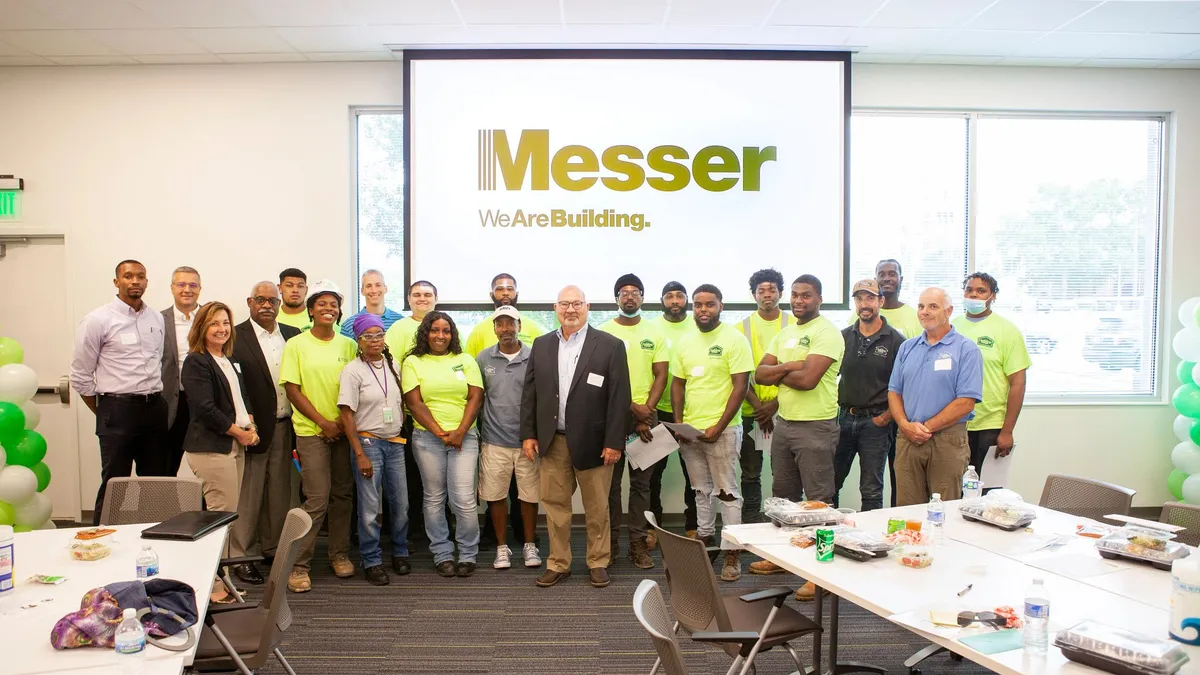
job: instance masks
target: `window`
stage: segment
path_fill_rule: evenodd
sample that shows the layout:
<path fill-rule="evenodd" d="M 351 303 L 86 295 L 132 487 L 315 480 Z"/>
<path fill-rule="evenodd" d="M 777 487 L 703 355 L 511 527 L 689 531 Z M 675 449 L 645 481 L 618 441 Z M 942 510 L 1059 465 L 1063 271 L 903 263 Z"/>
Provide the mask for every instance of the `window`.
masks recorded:
<path fill-rule="evenodd" d="M 387 306 L 397 310 L 404 306 L 405 299 L 403 259 L 403 117 L 398 110 L 363 110 L 355 111 L 357 189 L 357 268 L 354 289 L 347 289 L 347 296 L 354 298 L 353 310 L 347 310 L 348 315 L 362 307 L 359 284 L 361 271 L 376 269 L 382 272 L 388 285 Z"/>

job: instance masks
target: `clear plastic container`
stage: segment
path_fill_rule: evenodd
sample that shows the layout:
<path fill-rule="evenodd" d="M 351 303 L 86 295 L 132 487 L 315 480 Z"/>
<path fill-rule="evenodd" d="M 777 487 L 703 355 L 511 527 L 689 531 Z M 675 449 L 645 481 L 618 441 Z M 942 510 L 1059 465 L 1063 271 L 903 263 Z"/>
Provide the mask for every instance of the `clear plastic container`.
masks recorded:
<path fill-rule="evenodd" d="M 1036 519 L 1036 510 L 1010 491 L 997 491 L 977 499 L 965 500 L 959 504 L 959 512 L 964 518 L 993 525 L 1005 529 L 1014 530 L 1026 527 Z"/>
<path fill-rule="evenodd" d="M 792 528 L 822 525 L 835 525 L 843 522 L 847 515 L 829 506 L 814 508 L 807 508 L 804 503 L 795 503 L 785 499 L 777 498 L 768 498 L 764 503 L 763 513 L 778 526 Z"/>
<path fill-rule="evenodd" d="M 108 557 L 112 551 L 106 544 L 95 541 L 76 541 L 70 545 L 69 550 L 71 557 L 76 560 L 85 561 L 94 561 Z"/>
<path fill-rule="evenodd" d="M 933 564 L 936 547 L 921 543 L 896 546 L 891 553 L 891 557 L 898 563 L 903 566 L 915 569 L 922 569 Z"/>
<path fill-rule="evenodd" d="M 1132 632 L 1124 629 L 1108 626 L 1092 620 L 1086 620 L 1057 634 L 1053 642 L 1068 659 L 1106 671 L 1126 675 L 1172 675 L 1190 660 L 1180 644 Z"/>
<path fill-rule="evenodd" d="M 1169 570 L 1173 561 L 1190 555 L 1190 550 L 1186 545 L 1172 541 L 1175 535 L 1167 532 L 1132 526 L 1118 529 L 1096 541 L 1096 547 L 1102 556 L 1109 558 L 1119 557 L 1148 562 L 1160 568 Z"/>
<path fill-rule="evenodd" d="M 881 535 L 844 525 L 837 525 L 826 529 L 832 529 L 834 533 L 834 541 L 835 545 L 871 553 L 885 553 L 894 547 Z M 816 528 L 805 528 L 804 533 L 814 537 Z"/>

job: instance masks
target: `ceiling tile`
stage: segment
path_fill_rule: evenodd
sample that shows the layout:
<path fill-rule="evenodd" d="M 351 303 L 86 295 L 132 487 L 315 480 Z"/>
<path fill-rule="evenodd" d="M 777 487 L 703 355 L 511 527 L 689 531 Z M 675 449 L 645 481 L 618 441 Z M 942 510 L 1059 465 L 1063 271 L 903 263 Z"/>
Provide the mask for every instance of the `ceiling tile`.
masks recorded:
<path fill-rule="evenodd" d="M 405 46 L 447 44 L 465 44 L 470 42 L 470 37 L 465 27 L 460 25 L 422 26 L 393 25 L 375 27 L 376 33 L 383 44 Z"/>
<path fill-rule="evenodd" d="M 433 25 L 458 23 L 460 19 L 451 0 L 342 0 L 342 4 L 355 23 L 366 25 Z"/>
<path fill-rule="evenodd" d="M 199 54 L 178 54 L 156 55 L 137 55 L 133 57 L 140 63 L 150 65 L 207 64 L 217 64 L 222 63 L 221 59 L 216 55 L 207 53 Z"/>
<path fill-rule="evenodd" d="M 276 29 L 276 33 L 300 52 L 334 52 L 377 51 L 384 48 L 375 28 L 364 26 L 328 26 L 326 27 L 285 27 Z"/>
<path fill-rule="evenodd" d="M 5 29 L 20 30 L 45 29 L 57 29 L 66 28 L 67 26 L 48 15 L 37 11 L 20 0 L 0 0 L 0 14 Z"/>
<path fill-rule="evenodd" d="M 260 24 L 259 19 L 247 9 L 246 3 L 240 0 L 131 0 L 135 6 L 149 14 L 166 26 L 181 28 L 246 27 Z"/>
<path fill-rule="evenodd" d="M 891 0 L 869 22 L 869 26 L 887 28 L 959 28 L 996 0 Z"/>
<path fill-rule="evenodd" d="M 326 62 L 335 61 L 339 62 L 348 61 L 352 62 L 369 61 L 390 61 L 395 60 L 395 53 L 389 50 L 385 51 L 365 52 L 308 52 L 304 54 L 310 61 L 319 62 Z"/>
<path fill-rule="evenodd" d="M 567 24 L 657 24 L 662 23 L 668 4 L 667 0 L 607 0 L 601 3 L 594 0 L 563 0 L 563 13 Z"/>
<path fill-rule="evenodd" d="M 902 64 L 908 64 L 913 62 L 917 58 L 915 54 L 899 54 L 877 53 L 861 53 L 853 55 L 853 63 L 879 63 Z"/>
<path fill-rule="evenodd" d="M 953 55 L 922 55 L 915 58 L 911 63 L 920 64 L 959 65 L 979 65 L 984 66 L 994 64 L 1003 57 L 993 56 L 975 56 Z"/>
<path fill-rule="evenodd" d="M 44 57 L 32 56 L 0 56 L 0 67 L 35 66 L 43 66 L 56 65 L 52 62 Z"/>
<path fill-rule="evenodd" d="M 675 44 L 702 45 L 710 44 L 717 45 L 743 45 L 752 46 L 757 44 L 759 32 L 757 26 L 735 25 L 669 25 L 664 28 L 663 38 L 664 42 Z"/>
<path fill-rule="evenodd" d="M 661 24 L 567 24 L 564 29 L 563 36 L 568 43 L 590 44 L 653 44 L 661 40 L 665 29 Z"/>
<path fill-rule="evenodd" d="M 1084 67 L 1127 68 L 1155 68 L 1167 62 L 1161 59 L 1124 59 L 1102 58 L 1084 60 L 1079 66 Z"/>
<path fill-rule="evenodd" d="M 27 56 L 31 55 L 29 51 L 8 42 L 0 41 L 0 56 Z"/>
<path fill-rule="evenodd" d="M 701 25 L 705 26 L 726 25 L 758 26 L 767 21 L 771 8 L 775 5 L 775 0 L 738 0 L 734 2 L 727 0 L 672 0 L 667 13 L 667 23 L 677 25 Z"/>
<path fill-rule="evenodd" d="M 528 25 L 549 24 L 560 25 L 562 19 L 558 0 L 512 0 L 505 2 L 498 2 L 494 0 L 456 0 L 456 5 L 462 13 L 463 20 L 468 24 L 505 24 Z"/>
<path fill-rule="evenodd" d="M 236 54 L 220 54 L 219 57 L 222 61 L 230 63 L 264 63 L 287 62 L 307 62 L 305 55 L 295 52 L 290 53 L 258 53 Z"/>
<path fill-rule="evenodd" d="M 1097 34 L 1073 33 L 1056 32 L 1048 34 L 1039 40 L 1018 50 L 1014 55 L 1032 57 L 1076 57 L 1080 59 L 1099 56 L 1106 46 L 1105 35 Z"/>
<path fill-rule="evenodd" d="M 63 66 L 98 66 L 121 65 L 136 65 L 138 62 L 130 56 L 116 55 L 109 55 L 107 56 L 59 56 L 49 57 L 55 64 Z"/>
<path fill-rule="evenodd" d="M 904 53 L 919 54 L 946 39 L 954 31 L 942 30 L 878 28 L 865 27 L 855 30 L 845 43 L 846 46 L 860 48 L 863 52 Z"/>
<path fill-rule="evenodd" d="M 1099 57 L 1124 59 L 1139 58 L 1174 59 L 1185 57 L 1200 50 L 1200 34 L 1140 34 L 1138 35 L 1123 35 L 1113 36 L 1100 54 Z"/>
<path fill-rule="evenodd" d="M 564 32 L 560 25 L 510 25 L 483 24 L 479 25 L 468 25 L 467 31 L 471 42 L 482 44 L 528 44 L 533 45 L 560 44 L 565 41 Z"/>
<path fill-rule="evenodd" d="M 953 32 L 943 39 L 924 48 L 921 53 L 945 55 L 952 54 L 986 56 L 1006 56 L 1033 43 L 1045 34 L 1039 32 L 962 30 Z"/>
<path fill-rule="evenodd" d="M 1178 29 L 1176 22 L 1200 9 L 1200 2 L 1158 1 L 1140 1 L 1136 2 L 1107 2 L 1061 28 L 1071 32 L 1100 32 L 1123 33 L 1156 32 L 1185 32 Z"/>
<path fill-rule="evenodd" d="M 350 25 L 360 23 L 344 2 L 336 2 L 329 0 L 246 0 L 246 6 L 259 20 L 256 25 L 277 27 L 286 26 L 327 26 Z"/>
<path fill-rule="evenodd" d="M 71 28 L 104 29 L 158 28 L 164 26 L 158 19 L 125 0 L 25 0 L 27 5 L 40 13 L 45 14 Z"/>
<path fill-rule="evenodd" d="M 205 49 L 190 41 L 178 31 L 167 29 L 143 29 L 139 30 L 106 30 L 84 31 L 87 35 L 111 47 L 121 53 L 131 55 L 154 54 L 161 55 L 206 53 Z"/>
<path fill-rule="evenodd" d="M 92 38 L 82 31 L 56 30 L 46 30 L 44 31 L 16 31 L 0 32 L 0 40 L 16 46 L 38 55 L 50 57 L 55 56 L 72 56 L 113 55 L 118 54 L 115 50 Z"/>
<path fill-rule="evenodd" d="M 1006 66 L 1027 67 L 1071 67 L 1080 64 L 1083 59 L 1076 57 L 1006 57 L 999 60 L 996 65 Z"/>
<path fill-rule="evenodd" d="M 840 0 L 833 2 L 826 0 L 782 0 L 771 14 L 769 25 L 820 26 L 861 26 L 881 7 L 885 4 L 886 0 Z"/>
<path fill-rule="evenodd" d="M 1057 28 L 1101 4 L 1100 2 L 1086 2 L 1082 0 L 1002 0 L 988 8 L 968 24 L 967 28 L 983 30 L 1018 30 L 1049 31 Z"/>
<path fill-rule="evenodd" d="M 1172 30 L 1176 32 L 1200 33 L 1200 9 L 1183 16 L 1173 22 Z"/>
<path fill-rule="evenodd" d="M 769 45 L 789 45 L 834 47 L 842 45 L 855 29 L 847 27 L 819 26 L 766 26 L 760 30 L 760 42 Z"/>
<path fill-rule="evenodd" d="M 187 38 L 211 52 L 222 54 L 239 54 L 292 52 L 296 51 L 291 45 L 276 34 L 275 30 L 267 28 L 205 28 L 203 29 L 182 29 L 181 31 Z"/>

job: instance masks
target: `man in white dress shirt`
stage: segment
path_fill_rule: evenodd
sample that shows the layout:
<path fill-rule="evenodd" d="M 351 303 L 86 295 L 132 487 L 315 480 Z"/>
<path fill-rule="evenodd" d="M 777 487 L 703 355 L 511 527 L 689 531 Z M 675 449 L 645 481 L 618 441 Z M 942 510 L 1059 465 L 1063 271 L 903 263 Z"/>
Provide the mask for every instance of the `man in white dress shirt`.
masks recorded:
<path fill-rule="evenodd" d="M 186 436 L 190 415 L 187 398 L 180 379 L 183 363 L 189 351 L 188 338 L 195 312 L 198 307 L 201 288 L 201 282 L 199 272 L 192 267 L 182 266 L 175 269 L 172 275 L 170 290 L 174 299 L 173 306 L 163 311 L 165 335 L 162 363 L 163 395 L 167 402 L 167 447 L 172 474 L 178 471 L 183 455 L 183 444 Z"/>

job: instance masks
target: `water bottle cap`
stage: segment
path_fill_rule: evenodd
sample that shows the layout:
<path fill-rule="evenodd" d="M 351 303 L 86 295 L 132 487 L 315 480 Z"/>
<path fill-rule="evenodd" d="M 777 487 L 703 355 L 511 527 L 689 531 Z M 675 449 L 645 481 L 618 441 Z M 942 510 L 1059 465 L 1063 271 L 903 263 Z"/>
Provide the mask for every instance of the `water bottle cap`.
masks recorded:
<path fill-rule="evenodd" d="M 932 498 L 935 499 L 940 499 L 940 493 L 935 493 L 937 492 L 933 493 L 932 494 Z"/>
<path fill-rule="evenodd" d="M 974 471 L 975 469 L 974 465 L 969 465 L 968 467 L 968 471 Z"/>
<path fill-rule="evenodd" d="M 127 608 L 123 610 L 123 618 L 127 619 L 136 617 L 136 610 L 133 608 Z"/>

